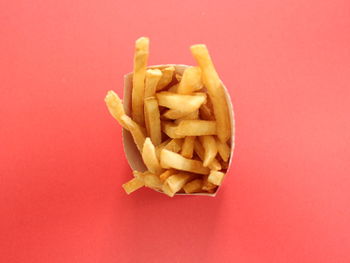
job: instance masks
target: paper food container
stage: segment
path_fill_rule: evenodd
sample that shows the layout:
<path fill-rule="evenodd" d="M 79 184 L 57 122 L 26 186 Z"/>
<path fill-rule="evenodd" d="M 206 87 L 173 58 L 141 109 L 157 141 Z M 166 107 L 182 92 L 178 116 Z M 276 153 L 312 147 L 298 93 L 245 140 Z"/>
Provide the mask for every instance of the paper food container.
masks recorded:
<path fill-rule="evenodd" d="M 123 128 L 123 141 L 124 151 L 126 155 L 127 160 L 131 168 L 138 171 L 143 172 L 147 170 L 147 169 L 143 162 L 141 155 L 136 146 L 133 140 L 131 133 Z M 225 97 L 229 109 L 231 129 L 231 139 L 227 142 L 231 148 L 231 153 L 228 166 L 227 173 L 231 166 L 233 154 L 235 143 L 235 128 L 234 113 L 232 104 L 229 93 L 224 85 Z M 132 82 L 133 72 L 124 75 L 124 95 L 123 102 L 125 111 L 127 115 L 131 116 L 131 108 L 132 86 Z M 175 66 L 175 73 L 182 75 L 184 71 L 189 65 L 167 64 L 162 65 L 148 66 L 148 68 L 159 68 L 159 69 L 171 66 Z M 194 193 L 192 194 L 178 193 L 175 195 L 192 195 L 211 196 L 215 196 L 218 191 L 220 187 L 219 186 L 215 193 Z"/>

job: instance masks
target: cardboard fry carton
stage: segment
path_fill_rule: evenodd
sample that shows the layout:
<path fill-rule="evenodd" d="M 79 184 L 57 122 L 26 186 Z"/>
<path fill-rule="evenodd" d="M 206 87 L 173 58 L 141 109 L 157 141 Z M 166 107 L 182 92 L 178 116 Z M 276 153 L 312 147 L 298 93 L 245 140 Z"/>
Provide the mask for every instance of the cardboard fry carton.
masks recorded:
<path fill-rule="evenodd" d="M 140 153 L 135 144 L 131 135 L 129 131 L 123 129 L 123 141 L 124 151 L 129 164 L 132 169 L 142 172 L 148 170 L 144 164 Z M 228 142 L 231 149 L 231 152 L 227 170 L 229 172 L 232 161 L 233 154 L 235 143 L 235 128 L 234 113 L 232 104 L 229 93 L 224 85 L 223 86 L 225 93 L 227 104 L 229 109 L 231 129 L 231 138 Z M 124 95 L 123 102 L 125 111 L 127 115 L 131 116 L 131 106 L 132 84 L 132 80 L 133 72 L 124 75 Z M 179 74 L 182 75 L 184 71 L 189 65 L 167 64 L 163 64 L 165 65 L 150 66 L 147 68 L 157 68 L 161 69 L 166 67 L 173 66 L 175 67 L 175 74 Z M 215 196 L 221 186 L 219 186 L 215 193 L 194 193 L 192 194 L 178 193 L 175 195 L 192 195 L 211 196 Z"/>

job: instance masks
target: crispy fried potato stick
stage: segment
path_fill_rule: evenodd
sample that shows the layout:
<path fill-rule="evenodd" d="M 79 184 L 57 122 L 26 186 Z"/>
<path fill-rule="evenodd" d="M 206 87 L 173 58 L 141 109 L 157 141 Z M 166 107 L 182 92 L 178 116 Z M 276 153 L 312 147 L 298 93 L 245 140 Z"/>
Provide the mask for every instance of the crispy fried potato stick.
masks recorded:
<path fill-rule="evenodd" d="M 158 91 L 163 89 L 170 84 L 173 78 L 174 73 L 175 69 L 174 65 L 169 67 L 165 67 L 167 68 L 162 69 L 162 77 L 159 82 L 156 89 Z"/>
<path fill-rule="evenodd" d="M 137 39 L 135 44 L 134 63 L 133 78 L 132 101 L 132 119 L 140 125 L 144 127 L 144 104 L 145 84 L 144 86 L 145 81 L 146 69 L 148 60 L 149 52 L 149 39 L 145 37 L 140 37 L 142 38 Z"/>
<path fill-rule="evenodd" d="M 194 45 L 190 47 L 193 55 L 200 67 L 202 71 L 203 79 L 204 84 L 208 91 L 209 96 L 212 102 L 214 110 L 215 119 L 217 123 L 217 131 L 218 137 L 220 141 L 225 142 L 229 140 L 231 135 L 230 118 L 228 105 L 227 104 L 225 92 L 221 81 L 216 71 L 206 46 L 204 45 Z"/>
<path fill-rule="evenodd" d="M 159 145 L 161 142 L 162 137 L 161 130 L 161 125 L 159 109 L 157 100 L 153 97 L 150 97 L 145 99 L 144 103 L 145 121 L 147 133 L 150 138 L 155 146 Z"/>
<path fill-rule="evenodd" d="M 145 140 L 143 147 L 142 153 L 142 157 L 143 161 L 147 168 L 149 172 L 150 172 L 153 174 L 158 174 L 162 173 L 163 170 L 156 155 L 155 148 L 151 141 L 149 137 L 148 136 Z"/>
<path fill-rule="evenodd" d="M 145 96 L 144 94 L 145 99 L 149 97 L 154 97 L 156 93 L 157 84 L 158 84 L 162 76 L 162 72 L 158 69 L 149 69 L 146 71 L 145 88 Z"/>
<path fill-rule="evenodd" d="M 200 90 L 202 87 L 201 70 L 199 67 L 189 67 L 187 68 L 186 68 L 181 79 L 179 86 L 177 90 L 177 93 L 182 94 L 191 94 L 195 91 Z"/>
<path fill-rule="evenodd" d="M 105 98 L 105 102 L 110 113 L 119 123 L 123 128 L 128 130 L 128 128 L 127 126 L 121 119 L 122 116 L 125 115 L 124 107 L 123 106 L 122 101 L 117 94 L 113 91 L 108 91 L 106 96 Z"/>
<path fill-rule="evenodd" d="M 169 151 L 170 150 L 163 149 L 161 153 L 161 166 L 166 169 L 171 168 L 173 168 L 179 170 L 186 171 L 199 174 L 209 174 L 209 169 L 203 166 L 202 162 L 197 160 L 187 159 L 180 155 L 180 154 Z"/>

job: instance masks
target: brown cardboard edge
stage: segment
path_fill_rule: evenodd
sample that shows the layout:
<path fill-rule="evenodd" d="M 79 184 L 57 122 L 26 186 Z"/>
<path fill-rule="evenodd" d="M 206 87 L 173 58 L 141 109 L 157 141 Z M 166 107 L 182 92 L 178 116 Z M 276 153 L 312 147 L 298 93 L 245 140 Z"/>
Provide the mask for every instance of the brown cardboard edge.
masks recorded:
<path fill-rule="evenodd" d="M 142 160 L 142 158 L 137 148 L 129 131 L 128 131 L 123 128 L 122 133 L 124 151 L 128 162 L 131 168 L 138 171 L 142 172 L 147 170 Z M 230 143 L 231 151 L 228 168 L 224 178 L 225 179 L 226 175 L 229 171 L 231 167 L 233 156 L 235 144 L 235 123 L 233 107 L 229 92 L 224 84 L 222 83 L 225 93 L 225 98 L 229 109 L 231 129 L 231 136 Z M 123 102 L 125 113 L 130 116 L 131 114 L 131 103 L 132 85 L 132 81 L 133 71 L 124 75 L 124 93 Z M 175 66 L 175 72 L 182 74 L 183 72 L 190 65 L 174 64 L 164 64 L 160 65 L 147 66 L 149 68 L 163 68 L 171 66 Z M 210 196 L 215 197 L 221 187 L 219 185 L 215 193 L 211 194 L 199 193 L 188 194 L 182 193 L 178 193 L 174 195 L 199 196 Z M 163 192 L 159 191 L 159 192 L 164 194 Z"/>

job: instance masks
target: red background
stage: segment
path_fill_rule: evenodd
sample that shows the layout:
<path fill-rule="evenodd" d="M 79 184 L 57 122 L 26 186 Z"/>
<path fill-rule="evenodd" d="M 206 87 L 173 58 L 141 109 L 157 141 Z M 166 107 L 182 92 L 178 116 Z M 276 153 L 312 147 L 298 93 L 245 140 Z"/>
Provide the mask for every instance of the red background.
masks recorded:
<path fill-rule="evenodd" d="M 350 2 L 346 0 L 323 1 L 311 0 L 166 1 L 27 0 L 0 1 L 0 253 L 0 262 L 287 262 L 350 262 L 350 149 Z M 171 199 L 145 188 L 127 197 L 120 185 L 132 176 L 122 150 L 121 129 L 107 112 L 103 99 L 107 90 L 113 89 L 122 94 L 123 74 L 131 71 L 134 40 L 140 36 L 149 36 L 151 40 L 150 64 L 171 63 L 195 64 L 188 49 L 191 44 L 204 43 L 208 45 L 217 68 L 233 99 L 237 123 L 236 149 L 232 169 L 217 197 L 178 197 Z"/>

